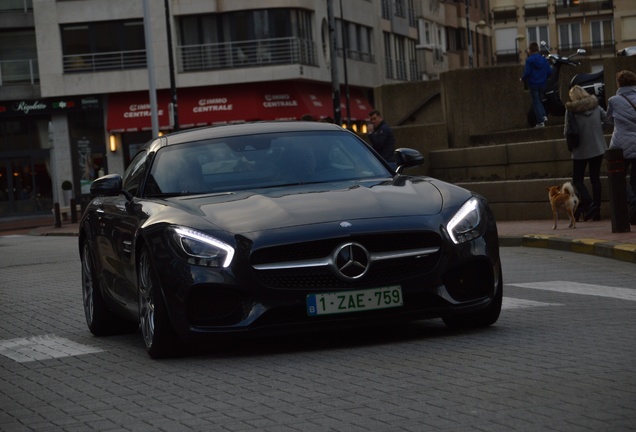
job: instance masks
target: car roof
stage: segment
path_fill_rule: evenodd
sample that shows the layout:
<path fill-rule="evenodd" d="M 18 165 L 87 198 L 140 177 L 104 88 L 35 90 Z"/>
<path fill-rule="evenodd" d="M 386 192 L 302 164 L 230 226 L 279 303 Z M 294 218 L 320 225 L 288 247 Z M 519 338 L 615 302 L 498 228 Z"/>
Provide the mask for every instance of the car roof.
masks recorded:
<path fill-rule="evenodd" d="M 176 132 L 163 136 L 164 145 L 171 145 L 201 140 L 232 136 L 253 135 L 281 132 L 327 131 L 340 131 L 342 132 L 347 131 L 338 125 L 328 123 L 304 121 L 272 121 L 270 122 L 258 122 L 213 126 L 187 130 Z"/>

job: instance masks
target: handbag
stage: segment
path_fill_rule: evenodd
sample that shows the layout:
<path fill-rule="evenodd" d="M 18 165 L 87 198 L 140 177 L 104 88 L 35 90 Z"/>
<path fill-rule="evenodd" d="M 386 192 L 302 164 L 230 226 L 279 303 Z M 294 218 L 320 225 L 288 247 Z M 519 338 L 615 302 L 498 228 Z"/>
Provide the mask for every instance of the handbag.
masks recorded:
<path fill-rule="evenodd" d="M 572 152 L 574 148 L 578 147 L 580 143 L 580 134 L 578 124 L 575 117 L 574 113 L 568 110 L 567 116 L 568 126 L 565 135 L 567 146 L 569 151 Z"/>

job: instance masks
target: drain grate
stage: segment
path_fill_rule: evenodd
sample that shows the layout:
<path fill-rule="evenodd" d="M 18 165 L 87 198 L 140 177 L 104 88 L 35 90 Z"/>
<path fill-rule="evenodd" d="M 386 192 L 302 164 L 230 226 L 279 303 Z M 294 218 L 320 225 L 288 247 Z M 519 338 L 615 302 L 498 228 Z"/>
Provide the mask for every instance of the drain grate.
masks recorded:
<path fill-rule="evenodd" d="M 30 337 L 0 341 L 0 354 L 17 362 L 21 363 L 81 355 L 102 352 L 102 349 L 80 344 L 65 338 L 50 334 L 48 335 L 32 336 Z"/>

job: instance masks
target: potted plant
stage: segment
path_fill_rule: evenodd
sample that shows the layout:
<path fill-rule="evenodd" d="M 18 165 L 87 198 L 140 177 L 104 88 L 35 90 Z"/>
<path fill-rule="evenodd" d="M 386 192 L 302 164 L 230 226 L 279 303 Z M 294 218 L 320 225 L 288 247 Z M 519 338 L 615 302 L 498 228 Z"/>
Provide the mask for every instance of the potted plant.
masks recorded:
<path fill-rule="evenodd" d="M 72 197 L 72 192 L 73 186 L 71 181 L 67 180 L 66 180 L 64 181 L 63 181 L 61 186 L 63 191 L 64 205 L 66 207 L 70 205 L 70 200 Z"/>

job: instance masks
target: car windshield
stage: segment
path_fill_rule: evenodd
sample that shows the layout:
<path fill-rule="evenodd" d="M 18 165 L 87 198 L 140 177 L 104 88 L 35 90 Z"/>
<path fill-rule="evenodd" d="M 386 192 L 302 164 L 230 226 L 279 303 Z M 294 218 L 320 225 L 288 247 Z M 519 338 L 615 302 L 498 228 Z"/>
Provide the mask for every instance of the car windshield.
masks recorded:
<path fill-rule="evenodd" d="M 152 166 L 146 190 L 146 196 L 178 195 L 200 193 L 213 193 L 288 185 L 364 179 L 390 176 L 391 174 L 364 143 L 351 134 L 340 132 L 311 131 L 307 132 L 291 132 L 218 138 L 164 147 L 158 151 Z"/>

